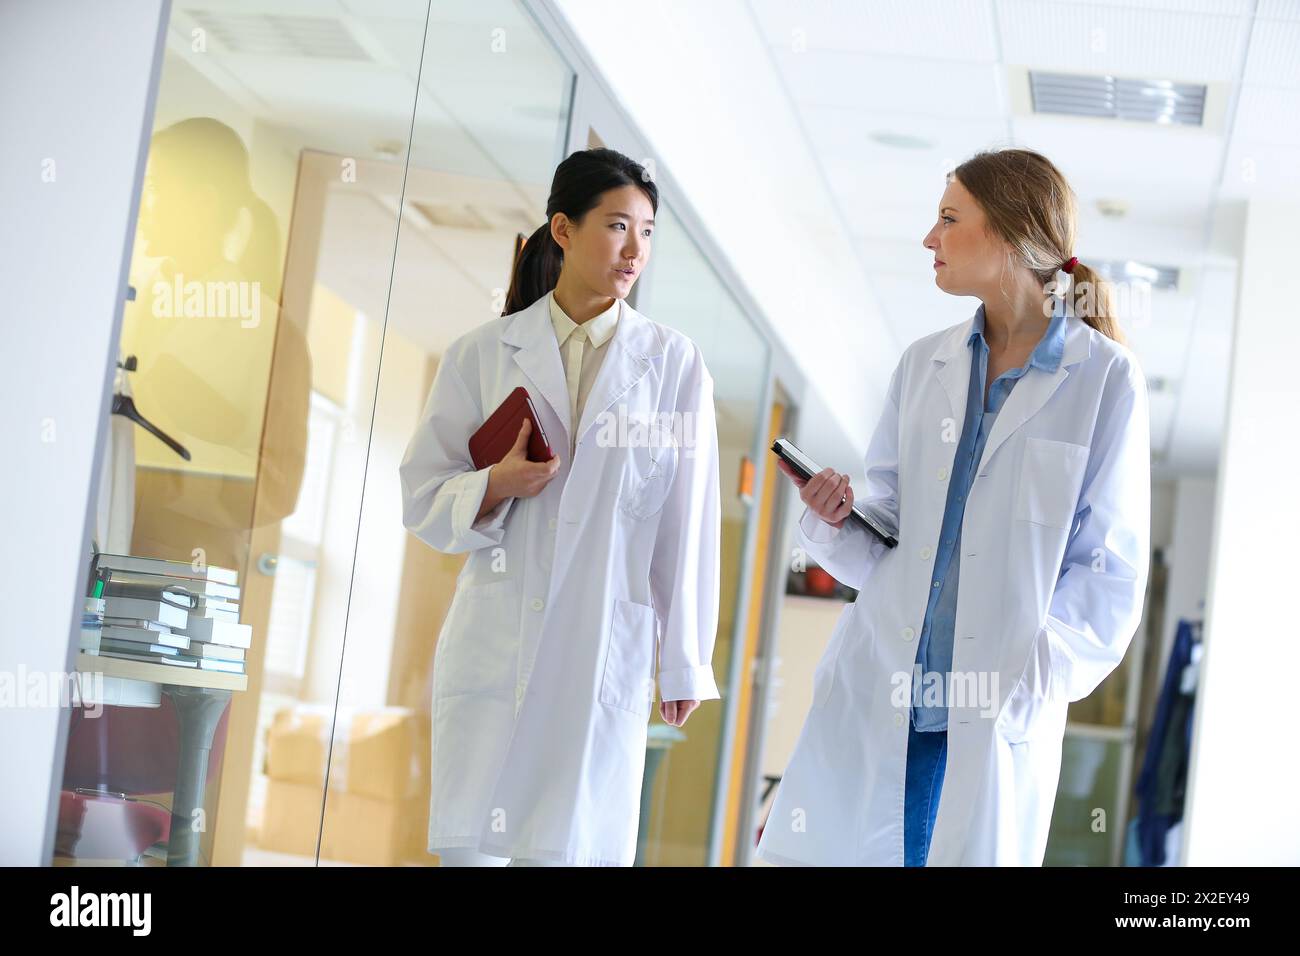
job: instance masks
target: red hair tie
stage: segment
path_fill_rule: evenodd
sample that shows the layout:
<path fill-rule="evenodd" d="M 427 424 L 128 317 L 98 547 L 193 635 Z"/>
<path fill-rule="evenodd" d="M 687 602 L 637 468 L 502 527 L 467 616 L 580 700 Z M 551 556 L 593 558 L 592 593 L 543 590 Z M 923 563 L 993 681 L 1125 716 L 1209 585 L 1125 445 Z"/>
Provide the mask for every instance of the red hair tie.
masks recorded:
<path fill-rule="evenodd" d="M 1071 257 L 1061 268 L 1066 274 L 1071 274 L 1078 261 L 1077 257 Z"/>

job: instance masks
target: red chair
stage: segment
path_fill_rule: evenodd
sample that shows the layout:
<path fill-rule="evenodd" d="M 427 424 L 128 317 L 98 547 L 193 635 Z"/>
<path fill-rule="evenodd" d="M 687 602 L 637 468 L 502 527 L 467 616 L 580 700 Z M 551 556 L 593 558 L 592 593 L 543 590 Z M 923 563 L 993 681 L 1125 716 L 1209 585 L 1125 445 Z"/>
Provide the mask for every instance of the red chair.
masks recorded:
<path fill-rule="evenodd" d="M 171 813 L 166 806 L 131 798 L 143 794 L 172 794 L 177 780 L 179 739 L 177 716 L 170 698 L 164 693 L 159 708 L 103 706 L 99 718 L 88 717 L 85 707 L 73 707 L 62 786 L 55 855 L 80 859 L 138 861 L 146 849 L 157 844 L 166 845 L 170 837 Z M 216 726 L 208 767 L 208 780 L 216 780 L 224 753 L 229 716 L 228 706 Z"/>

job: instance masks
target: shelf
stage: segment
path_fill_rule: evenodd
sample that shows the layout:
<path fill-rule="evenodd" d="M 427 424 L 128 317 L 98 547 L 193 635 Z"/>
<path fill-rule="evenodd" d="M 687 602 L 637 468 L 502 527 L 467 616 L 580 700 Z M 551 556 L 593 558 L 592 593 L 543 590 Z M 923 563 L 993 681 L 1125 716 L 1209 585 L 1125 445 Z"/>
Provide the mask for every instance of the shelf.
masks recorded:
<path fill-rule="evenodd" d="M 132 660 L 79 653 L 76 666 L 78 671 L 84 673 L 101 673 L 108 677 L 145 681 L 166 685 L 177 685 L 235 691 L 247 690 L 247 675 L 226 673 Z"/>

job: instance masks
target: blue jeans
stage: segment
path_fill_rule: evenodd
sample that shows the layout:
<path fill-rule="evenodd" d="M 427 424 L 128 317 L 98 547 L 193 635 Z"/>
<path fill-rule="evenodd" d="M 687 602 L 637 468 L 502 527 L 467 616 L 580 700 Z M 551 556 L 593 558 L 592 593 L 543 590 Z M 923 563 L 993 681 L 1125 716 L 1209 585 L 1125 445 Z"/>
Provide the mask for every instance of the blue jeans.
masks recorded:
<path fill-rule="evenodd" d="M 909 737 L 907 753 L 904 819 L 904 866 L 925 866 L 938 807 L 946 760 L 947 730 L 917 732 L 909 716 Z"/>

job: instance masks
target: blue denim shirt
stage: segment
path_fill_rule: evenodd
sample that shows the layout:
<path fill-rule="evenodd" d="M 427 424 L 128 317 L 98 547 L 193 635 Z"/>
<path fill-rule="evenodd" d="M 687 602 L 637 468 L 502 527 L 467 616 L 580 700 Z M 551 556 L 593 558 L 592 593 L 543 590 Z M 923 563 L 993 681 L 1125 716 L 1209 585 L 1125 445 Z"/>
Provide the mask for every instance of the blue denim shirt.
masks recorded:
<path fill-rule="evenodd" d="M 952 659 L 960 561 L 951 559 L 960 553 L 960 538 L 965 503 L 988 437 L 1003 404 L 1018 380 L 1033 366 L 1051 373 L 1059 366 L 1063 352 L 1066 328 L 1065 300 L 1058 297 L 1049 326 L 1026 363 L 1019 368 L 1006 371 L 989 386 L 987 408 L 983 401 L 989 351 L 984 335 L 986 309 L 980 304 L 968 342 L 972 350 L 972 366 L 963 428 L 951 471 L 947 500 L 931 577 L 931 586 L 916 660 L 925 675 L 940 674 L 943 681 L 930 691 L 937 678 L 930 677 L 928 682 L 914 681 L 912 723 L 919 732 L 947 730 L 947 685 Z M 943 702 L 937 706 L 925 706 L 925 700 L 938 689 Z"/>

